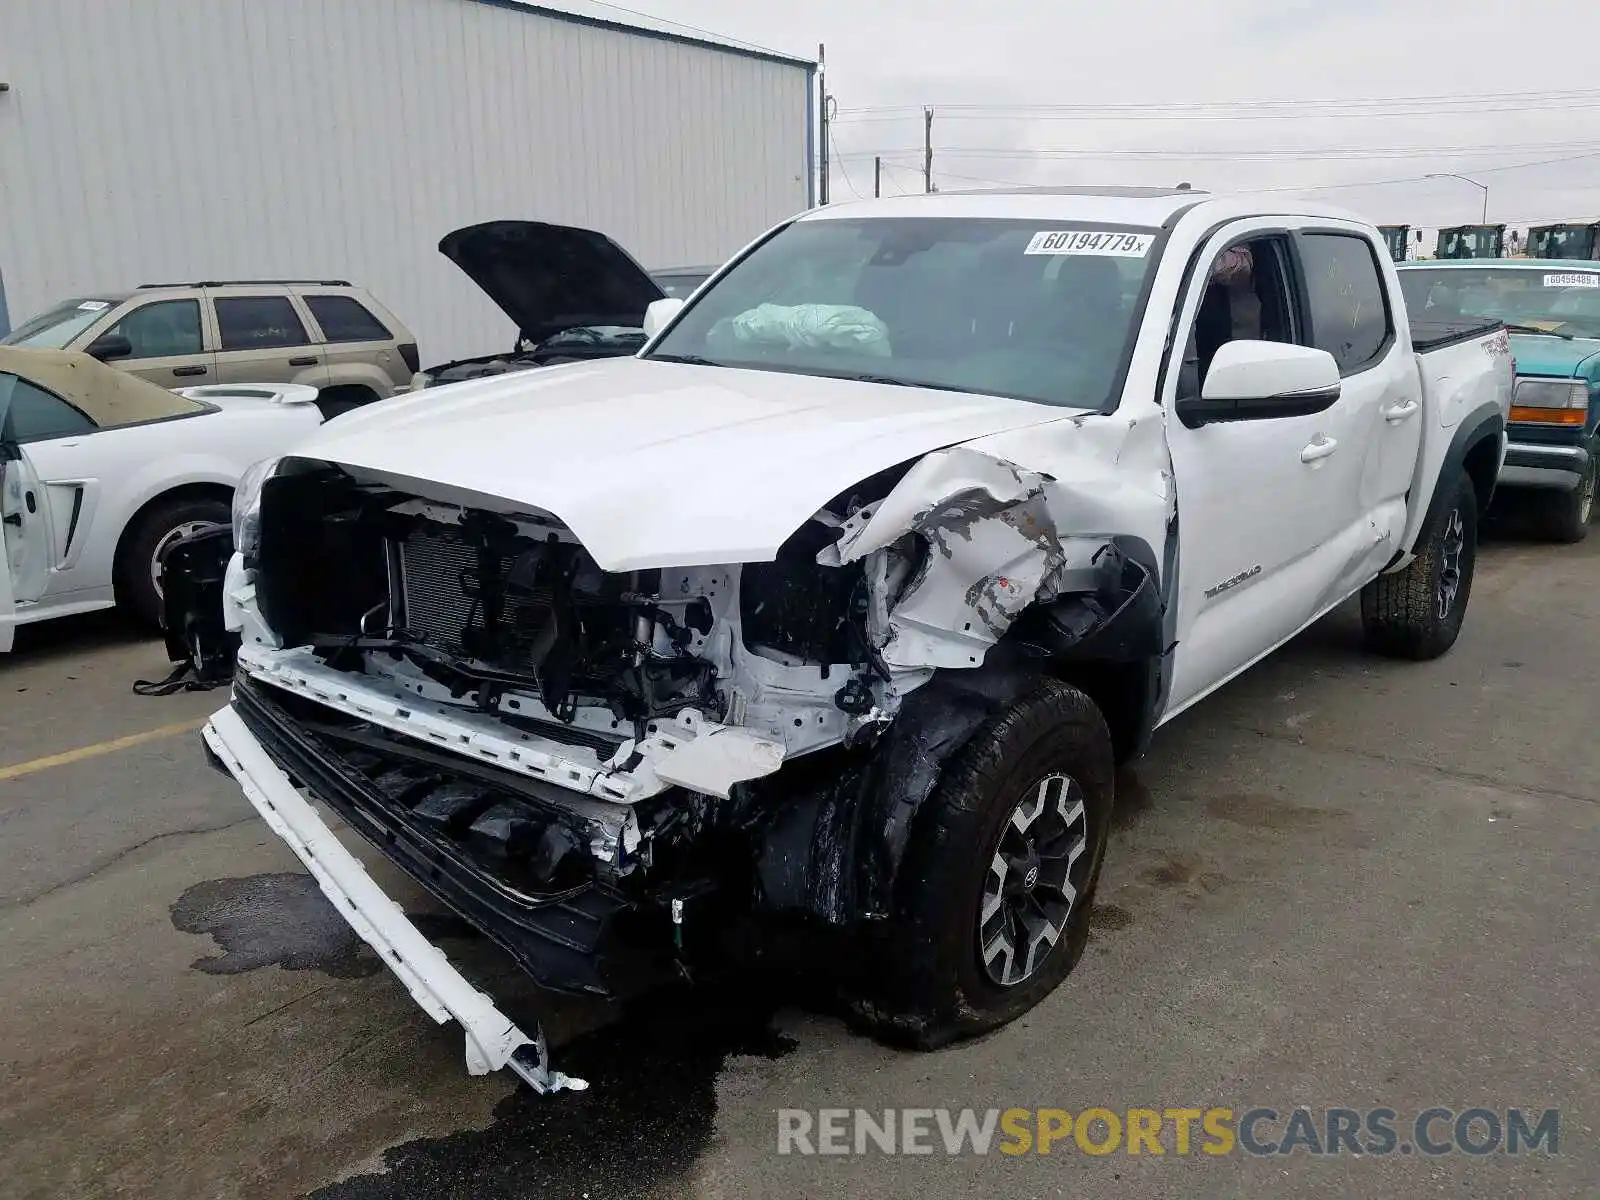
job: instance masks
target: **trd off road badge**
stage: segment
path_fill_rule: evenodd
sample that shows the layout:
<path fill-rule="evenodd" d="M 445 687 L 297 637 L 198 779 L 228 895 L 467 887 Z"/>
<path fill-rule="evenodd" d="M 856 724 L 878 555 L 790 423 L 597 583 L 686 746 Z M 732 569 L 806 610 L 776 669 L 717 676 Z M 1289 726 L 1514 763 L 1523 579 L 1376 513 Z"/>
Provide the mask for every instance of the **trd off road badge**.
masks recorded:
<path fill-rule="evenodd" d="M 1206 590 L 1204 594 L 1207 599 L 1212 598 L 1243 583 L 1261 573 L 1263 567 L 1258 564 L 1249 569 L 1221 582 Z"/>

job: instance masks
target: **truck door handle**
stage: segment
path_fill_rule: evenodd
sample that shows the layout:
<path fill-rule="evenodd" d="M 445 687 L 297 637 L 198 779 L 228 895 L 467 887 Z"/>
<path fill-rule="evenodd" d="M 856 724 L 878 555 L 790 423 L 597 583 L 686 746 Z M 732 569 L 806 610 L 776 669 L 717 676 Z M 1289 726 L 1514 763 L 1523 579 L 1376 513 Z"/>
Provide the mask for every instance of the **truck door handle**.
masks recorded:
<path fill-rule="evenodd" d="M 1408 400 L 1397 405 L 1384 409 L 1383 414 L 1386 421 L 1392 424 L 1408 419 L 1419 410 L 1420 404 L 1415 400 Z"/>
<path fill-rule="evenodd" d="M 317 360 L 315 356 L 302 356 L 288 359 L 288 365 L 295 367 L 305 367 L 317 365 Z"/>
<path fill-rule="evenodd" d="M 1300 453 L 1300 460 L 1304 463 L 1310 463 L 1327 457 L 1334 453 L 1338 445 L 1337 440 L 1318 435 L 1316 439 L 1304 447 Z"/>
<path fill-rule="evenodd" d="M 203 366 L 186 366 L 172 369 L 172 374 L 179 377 L 196 376 L 206 375 L 208 369 Z"/>

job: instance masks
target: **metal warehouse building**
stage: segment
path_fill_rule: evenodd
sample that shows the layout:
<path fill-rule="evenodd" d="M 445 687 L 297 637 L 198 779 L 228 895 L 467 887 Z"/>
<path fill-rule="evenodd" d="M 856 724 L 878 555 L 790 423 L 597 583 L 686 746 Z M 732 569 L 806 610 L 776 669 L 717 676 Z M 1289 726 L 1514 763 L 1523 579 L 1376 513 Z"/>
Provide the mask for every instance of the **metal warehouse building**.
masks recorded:
<path fill-rule="evenodd" d="M 506 350 L 516 333 L 508 319 L 435 247 L 450 230 L 485 220 L 522 217 L 603 230 L 649 269 L 718 263 L 768 226 L 810 205 L 814 63 L 698 36 L 607 19 L 603 9 L 574 13 L 506 0 L 3 0 L 0 4 L 0 332 L 62 298 L 144 283 L 227 278 L 346 278 L 368 288 L 413 329 L 425 361 Z"/>

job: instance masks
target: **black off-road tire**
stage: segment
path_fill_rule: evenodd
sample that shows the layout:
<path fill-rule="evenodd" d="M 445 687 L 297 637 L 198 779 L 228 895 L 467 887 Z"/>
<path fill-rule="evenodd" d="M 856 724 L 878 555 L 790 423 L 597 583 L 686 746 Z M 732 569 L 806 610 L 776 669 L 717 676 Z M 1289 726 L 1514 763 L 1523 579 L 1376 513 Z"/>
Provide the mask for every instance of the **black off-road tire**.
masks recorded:
<path fill-rule="evenodd" d="M 1571 545 L 1582 541 L 1588 536 L 1596 487 L 1597 461 L 1592 455 L 1578 484 L 1570 491 L 1554 493 L 1542 497 L 1542 525 L 1553 540 Z"/>
<path fill-rule="evenodd" d="M 1109 833 L 1114 796 L 1113 742 L 1100 711 L 1084 693 L 1058 681 L 1042 680 L 1040 686 L 984 725 L 944 769 L 938 786 L 915 818 L 873 995 L 858 1000 L 854 1010 L 874 1035 L 887 1042 L 926 1050 L 998 1028 L 1021 1016 L 1052 992 L 1080 960 L 1087 941 L 1089 915 Z M 1076 891 L 1054 944 L 1039 955 L 1033 973 L 1004 987 L 994 981 L 980 951 L 980 916 L 986 887 L 993 885 L 992 865 L 1022 798 L 1040 794 L 1041 781 L 1065 775 L 1083 806 L 1083 847 L 1070 872 Z"/>
<path fill-rule="evenodd" d="M 180 497 L 158 502 L 141 515 L 125 532 L 119 546 L 114 569 L 115 594 L 118 603 L 148 628 L 161 628 L 162 599 L 151 573 L 158 550 L 181 534 L 200 527 L 228 525 L 231 521 L 231 505 L 221 500 L 202 497 Z"/>
<path fill-rule="evenodd" d="M 1468 604 L 1476 560 L 1478 517 L 1477 497 L 1469 476 L 1462 470 L 1452 479 L 1440 481 L 1446 497 L 1437 522 L 1416 551 L 1415 559 L 1402 571 L 1380 575 L 1361 590 L 1360 603 L 1365 642 L 1369 650 L 1391 657 L 1420 661 L 1437 658 L 1449 650 L 1458 638 Z"/>

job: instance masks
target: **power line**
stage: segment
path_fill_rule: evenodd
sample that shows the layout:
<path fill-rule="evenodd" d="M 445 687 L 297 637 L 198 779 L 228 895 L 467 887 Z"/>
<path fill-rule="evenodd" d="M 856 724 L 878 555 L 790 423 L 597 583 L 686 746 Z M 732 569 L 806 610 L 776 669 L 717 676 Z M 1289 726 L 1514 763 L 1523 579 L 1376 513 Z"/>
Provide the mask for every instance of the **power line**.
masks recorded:
<path fill-rule="evenodd" d="M 1459 93 L 1401 97 L 1293 99 L 1252 101 L 1198 101 L 1114 104 L 961 104 L 939 105 L 941 112 L 959 113 L 1086 114 L 1136 114 L 1255 113 L 1282 112 L 1304 117 L 1308 108 L 1328 108 L 1361 112 L 1375 112 L 1398 107 L 1443 106 L 1466 112 L 1486 105 L 1513 104 L 1519 107 L 1541 103 L 1570 103 L 1600 101 L 1600 89 L 1545 90 L 1541 91 L 1473 94 Z M 840 115 L 919 114 L 923 105 L 859 106 L 841 110 Z"/>
<path fill-rule="evenodd" d="M 1332 111 L 1316 112 L 1291 111 L 1252 113 L 1211 113 L 1180 109 L 1162 113 L 1125 114 L 1093 112 L 1071 113 L 1014 111 L 1002 113 L 954 112 L 946 114 L 940 109 L 942 118 L 955 121 L 1075 121 L 1086 122 L 1135 121 L 1235 122 L 1239 121 L 1416 118 L 1517 113 L 1563 113 L 1600 108 L 1600 98 L 1591 100 L 1535 105 L 1528 104 L 1466 108 L 1449 108 L 1339 112 Z M 839 118 L 855 125 L 907 123 L 916 120 L 916 114 L 886 115 L 864 115 L 841 113 Z"/>
<path fill-rule="evenodd" d="M 947 156 L 1012 160 L 1045 159 L 1107 161 L 1132 159 L 1158 161 L 1164 160 L 1236 162 L 1285 160 L 1304 161 L 1385 158 L 1441 158 L 1505 153 L 1520 150 L 1600 150 L 1600 142 L 1589 140 L 1535 144 L 1507 143 L 1469 147 L 1345 147 L 1317 149 L 1276 148 L 1255 150 L 1165 149 L 1148 148 L 1115 150 L 1052 148 L 940 147 L 940 153 Z M 921 148 L 901 147 L 855 151 L 839 157 L 868 157 L 917 154 Z"/>
<path fill-rule="evenodd" d="M 1428 181 L 1426 174 L 1375 180 L 1362 180 L 1327 184 L 1283 186 L 1269 188 L 1229 190 L 1234 194 L 1256 195 L 1352 189 L 1387 186 Z M 1482 174 L 1519 170 L 1600 157 L 1600 149 L 1584 153 L 1554 158 L 1475 168 L 1475 173 Z M 1006 187 L 1033 187 L 1050 185 L 1039 180 L 1025 181 L 960 174 L 941 169 L 940 177 Z M 914 172 L 915 168 L 894 162 L 885 157 L 884 167 Z M 1530 223 L 1550 223 L 1559 218 L 1534 220 Z M 1514 223 L 1529 223 L 1521 220 Z"/>

